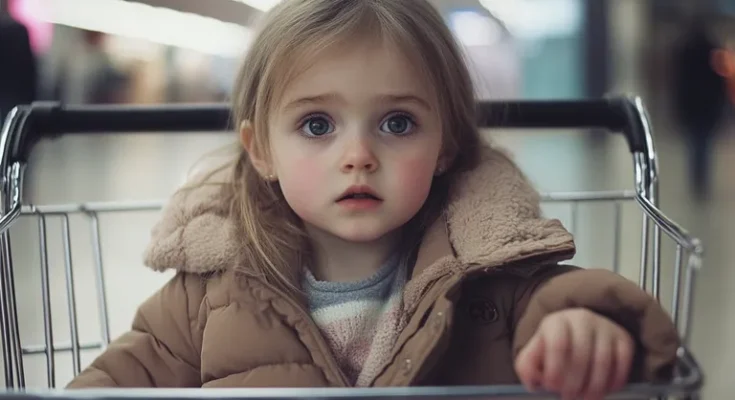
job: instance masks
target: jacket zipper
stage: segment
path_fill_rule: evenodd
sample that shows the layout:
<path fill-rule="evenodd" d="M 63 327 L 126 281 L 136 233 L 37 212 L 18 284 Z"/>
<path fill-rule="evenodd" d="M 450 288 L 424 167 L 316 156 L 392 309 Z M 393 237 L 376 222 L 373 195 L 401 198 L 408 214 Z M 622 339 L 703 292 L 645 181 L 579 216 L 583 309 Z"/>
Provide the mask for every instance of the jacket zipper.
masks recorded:
<path fill-rule="evenodd" d="M 321 350 L 330 370 L 339 380 L 339 384 L 343 387 L 353 387 L 349 383 L 344 373 L 339 366 L 330 348 L 318 327 L 309 314 L 300 303 L 276 287 L 260 281 L 263 285 L 267 287 L 289 303 L 299 314 L 307 324 L 309 329 Z M 503 264 L 519 262 L 529 258 L 555 253 L 555 251 L 543 252 L 529 256 L 520 257 L 514 260 L 507 260 L 486 266 L 484 268 L 493 268 Z M 398 353 L 399 344 L 395 343 L 390 359 L 394 359 Z M 372 387 L 375 381 L 382 374 L 382 370 L 371 382 Z M 502 271 L 484 271 L 488 274 L 494 274 Z M 439 277 L 429 283 L 434 284 Z M 415 336 L 415 332 L 410 336 Z M 412 318 L 416 318 L 416 314 Z"/>
<path fill-rule="evenodd" d="M 327 343 L 318 327 L 309 314 L 301 304 L 276 287 L 267 284 L 261 281 L 261 283 L 267 287 L 289 303 L 299 314 L 306 322 L 310 331 L 317 342 L 317 344 L 321 349 L 330 370 L 339 380 L 340 385 L 344 387 L 351 387 L 344 373 L 337 362 L 330 347 Z"/>
<path fill-rule="evenodd" d="M 567 251 L 552 250 L 548 251 L 544 251 L 507 260 L 500 261 L 483 266 L 484 271 L 479 273 L 489 276 L 495 275 L 501 273 L 506 273 L 513 274 L 512 268 L 508 269 L 498 267 L 502 265 L 511 265 L 523 262 L 536 257 L 542 257 L 556 253 L 560 253 L 558 257 L 550 257 L 550 260 L 546 260 L 534 262 L 530 265 L 535 266 L 549 262 L 556 262 L 555 259 L 559 258 L 563 259 L 569 252 Z M 400 343 L 395 343 L 389 359 L 394 360 L 398 355 L 400 348 L 420 331 L 424 327 L 418 327 L 416 331 L 411 334 L 407 339 Z M 451 290 L 457 285 L 462 283 L 465 279 L 460 279 L 440 292 L 442 293 Z M 370 385 L 373 386 L 376 380 L 385 372 L 385 368 L 391 364 L 386 364 L 381 370 L 372 380 Z M 432 285 L 442 278 L 438 277 L 429 282 L 428 285 Z M 419 318 L 423 318 L 423 315 L 419 316 L 415 314 L 410 319 Z M 423 297 L 419 300 L 419 304 L 425 300 Z M 435 349 L 431 348 L 428 353 L 432 353 Z M 431 302 L 435 303 L 439 296 Z M 432 368 L 435 366 L 428 366 Z"/>

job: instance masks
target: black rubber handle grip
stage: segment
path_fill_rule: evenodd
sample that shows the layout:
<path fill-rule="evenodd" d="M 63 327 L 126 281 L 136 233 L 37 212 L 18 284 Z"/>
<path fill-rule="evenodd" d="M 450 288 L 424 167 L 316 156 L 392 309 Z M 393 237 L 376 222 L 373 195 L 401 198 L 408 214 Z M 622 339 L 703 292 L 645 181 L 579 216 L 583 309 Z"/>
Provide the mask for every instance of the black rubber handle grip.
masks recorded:
<path fill-rule="evenodd" d="M 532 101 L 525 101 L 483 102 L 478 105 L 479 126 L 488 127 L 527 128 L 595 128 L 603 129 L 615 133 L 621 133 L 625 136 L 631 152 L 643 152 L 646 148 L 647 123 L 646 117 L 636 104 L 636 100 L 628 98 L 611 98 L 598 100 Z"/>
<path fill-rule="evenodd" d="M 67 133 L 101 134 L 127 132 L 186 132 L 219 131 L 231 128 L 229 106 L 225 104 L 110 105 L 64 106 L 58 103 L 37 102 L 27 106 L 18 107 L 15 121 L 6 121 L 10 130 L 10 161 L 26 161 L 33 147 L 41 138 L 52 137 Z M 482 102 L 478 104 L 478 123 L 484 127 L 532 128 L 600 128 L 624 134 L 631 152 L 646 151 L 646 121 L 633 99 L 622 98 L 597 100 L 547 101 L 498 101 Z"/>
<path fill-rule="evenodd" d="M 52 102 L 37 102 L 27 106 L 19 107 L 20 119 L 11 133 L 11 160 L 26 161 L 35 144 L 42 138 L 54 137 L 69 133 L 101 134 L 114 133 L 167 132 L 187 132 L 220 131 L 230 128 L 230 110 L 226 104 L 172 104 L 150 105 L 103 105 L 65 106 Z"/>

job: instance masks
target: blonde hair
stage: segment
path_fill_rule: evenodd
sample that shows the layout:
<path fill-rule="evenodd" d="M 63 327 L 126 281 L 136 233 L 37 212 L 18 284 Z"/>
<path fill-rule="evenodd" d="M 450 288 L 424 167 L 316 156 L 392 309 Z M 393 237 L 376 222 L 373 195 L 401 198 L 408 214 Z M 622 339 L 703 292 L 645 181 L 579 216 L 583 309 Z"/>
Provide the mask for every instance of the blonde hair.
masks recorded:
<path fill-rule="evenodd" d="M 337 43 L 363 38 L 375 37 L 389 40 L 412 58 L 426 82 L 434 89 L 443 125 L 443 159 L 448 160 L 448 167 L 442 175 L 434 179 L 429 197 L 421 210 L 406 226 L 407 245 L 417 247 L 424 229 L 441 215 L 446 205 L 449 183 L 462 171 L 473 168 L 478 159 L 479 137 L 476 126 L 475 103 L 471 79 L 460 50 L 438 12 L 425 0 L 284 0 L 265 16 L 259 33 L 253 42 L 237 78 L 233 102 L 234 125 L 238 128 L 246 120 L 254 129 L 253 145 L 259 154 L 268 155 L 268 119 L 291 77 L 305 68 L 304 58 Z M 269 282 L 287 290 L 297 289 L 303 268 L 311 257 L 309 243 L 301 222 L 287 204 L 277 183 L 268 182 L 257 172 L 246 151 L 241 151 L 235 164 L 233 178 L 225 189 L 232 216 L 241 219 L 245 264 L 248 272 L 265 277 Z"/>

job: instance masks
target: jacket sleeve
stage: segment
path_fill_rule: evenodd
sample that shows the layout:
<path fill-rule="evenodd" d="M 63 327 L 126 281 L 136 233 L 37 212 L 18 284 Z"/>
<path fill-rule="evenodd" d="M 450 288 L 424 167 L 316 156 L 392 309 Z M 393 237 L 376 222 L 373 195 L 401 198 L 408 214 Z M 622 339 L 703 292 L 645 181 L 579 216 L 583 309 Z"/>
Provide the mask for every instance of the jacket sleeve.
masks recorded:
<path fill-rule="evenodd" d="M 199 312 L 204 296 L 204 281 L 197 275 L 180 273 L 175 276 L 162 288 L 140 306 L 134 318 L 132 329 L 111 343 L 103 353 L 99 356 L 67 386 L 68 389 L 110 387 L 201 387 L 200 366 L 201 332 L 199 328 Z"/>
<path fill-rule="evenodd" d="M 532 278 L 517 292 L 514 316 L 515 321 L 513 350 L 515 356 L 529 342 L 545 316 L 558 311 L 571 308 L 585 308 L 609 318 L 627 330 L 636 342 L 636 351 L 630 377 L 631 381 L 642 381 L 655 382 L 671 379 L 680 342 L 677 330 L 669 316 L 657 301 L 633 282 L 611 271 L 601 270 L 572 269 L 566 266 L 551 266 L 542 273 Z"/>

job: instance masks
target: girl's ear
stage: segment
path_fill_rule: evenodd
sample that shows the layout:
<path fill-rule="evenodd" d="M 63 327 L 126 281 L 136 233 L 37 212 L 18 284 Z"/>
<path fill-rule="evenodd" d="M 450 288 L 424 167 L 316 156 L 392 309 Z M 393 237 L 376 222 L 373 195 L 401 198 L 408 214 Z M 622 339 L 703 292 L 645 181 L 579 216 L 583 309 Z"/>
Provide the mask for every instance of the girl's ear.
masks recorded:
<path fill-rule="evenodd" d="M 255 138 L 255 132 L 252 123 L 246 120 L 242 122 L 239 133 L 242 146 L 246 150 L 253 165 L 261 176 L 268 180 L 275 180 L 275 176 L 272 170 L 272 167 L 268 157 L 260 146 L 257 145 Z"/>
<path fill-rule="evenodd" d="M 436 166 L 434 174 L 434 176 L 440 176 L 445 172 L 445 168 L 441 160 L 442 159 L 440 159 Z"/>
<path fill-rule="evenodd" d="M 437 162 L 434 175 L 436 176 L 440 176 L 445 172 L 448 170 L 451 165 L 451 160 L 445 155 L 440 155 L 437 161 Z"/>

